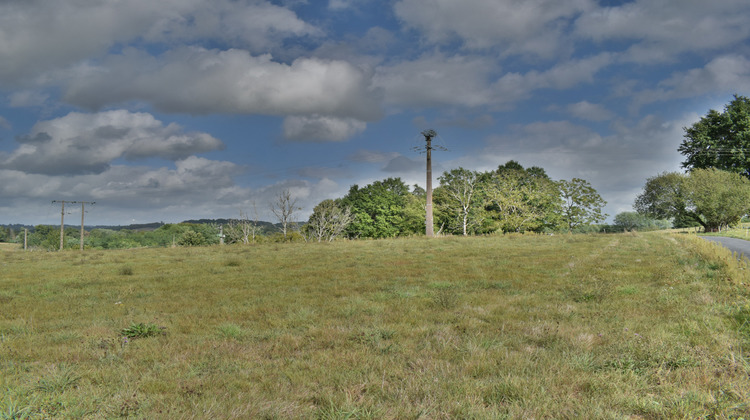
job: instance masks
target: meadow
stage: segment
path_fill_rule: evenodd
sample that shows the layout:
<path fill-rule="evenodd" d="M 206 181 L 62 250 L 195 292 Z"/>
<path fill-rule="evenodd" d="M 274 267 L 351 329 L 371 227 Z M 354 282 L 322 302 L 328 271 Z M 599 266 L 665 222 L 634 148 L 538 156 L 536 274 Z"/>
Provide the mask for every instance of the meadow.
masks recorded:
<path fill-rule="evenodd" d="M 746 261 L 736 261 L 728 251 L 690 235 L 629 233 L 612 235 L 511 235 L 468 238 L 406 239 L 177 248 L 35 252 L 0 249 L 0 418 L 171 418 L 178 419 L 235 418 L 383 419 L 612 418 L 750 418 L 750 293 Z"/>

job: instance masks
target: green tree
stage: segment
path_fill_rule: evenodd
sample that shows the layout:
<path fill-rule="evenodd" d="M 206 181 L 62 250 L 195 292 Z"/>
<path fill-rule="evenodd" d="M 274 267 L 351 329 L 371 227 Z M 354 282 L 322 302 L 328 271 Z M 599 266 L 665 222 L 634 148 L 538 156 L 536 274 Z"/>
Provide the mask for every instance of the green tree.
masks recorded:
<path fill-rule="evenodd" d="M 664 173 L 648 179 L 643 192 L 636 199 L 635 207 L 638 212 L 656 218 L 673 218 L 677 220 L 691 220 L 701 225 L 705 231 L 714 231 L 723 226 L 737 224 L 750 210 L 750 181 L 740 174 L 711 168 L 713 169 L 694 169 L 688 174 Z"/>
<path fill-rule="evenodd" d="M 536 167 L 525 169 L 517 162 L 511 160 L 504 165 L 499 166 L 498 170 L 483 177 L 483 195 L 486 208 L 499 224 L 500 229 L 506 232 L 539 231 L 556 226 L 559 221 L 561 201 L 559 188 L 555 182 L 550 179 L 542 168 Z"/>
<path fill-rule="evenodd" d="M 435 203 L 438 210 L 438 220 L 445 219 L 448 223 L 449 230 L 460 232 L 463 236 L 467 236 L 475 227 L 481 224 L 483 212 L 481 202 L 478 198 L 481 184 L 481 178 L 480 173 L 459 167 L 459 168 L 444 172 L 439 178 L 440 186 L 435 190 L 434 197 Z M 446 216 L 440 217 L 441 213 Z"/>
<path fill-rule="evenodd" d="M 344 231 L 352 221 L 353 217 L 350 208 L 346 207 L 342 208 L 336 200 L 327 199 L 318 204 L 314 209 L 308 221 L 302 228 L 302 232 L 306 240 L 310 239 L 319 242 L 325 241 L 330 242 L 342 235 Z"/>
<path fill-rule="evenodd" d="M 561 214 L 563 224 L 568 230 L 572 230 L 578 227 L 592 224 L 604 221 L 608 215 L 602 213 L 602 208 L 607 204 L 594 188 L 585 180 L 578 178 L 574 178 L 570 181 L 564 180 L 559 181 L 558 184 L 562 198 L 562 210 Z"/>
<path fill-rule="evenodd" d="M 678 149 L 686 158 L 682 166 L 689 169 L 696 168 L 713 168 L 738 173 L 750 178 L 750 98 L 735 95 L 733 100 L 729 103 L 721 113 L 711 110 L 696 123 L 689 127 L 684 128 L 685 133 L 683 141 Z"/>
<path fill-rule="evenodd" d="M 351 238 L 376 238 L 395 237 L 402 233 L 404 218 L 404 211 L 409 193 L 409 189 L 400 178 L 389 178 L 382 181 L 376 181 L 362 188 L 353 185 L 346 196 L 341 199 L 341 206 L 350 208 L 355 220 L 346 228 L 346 235 Z"/>

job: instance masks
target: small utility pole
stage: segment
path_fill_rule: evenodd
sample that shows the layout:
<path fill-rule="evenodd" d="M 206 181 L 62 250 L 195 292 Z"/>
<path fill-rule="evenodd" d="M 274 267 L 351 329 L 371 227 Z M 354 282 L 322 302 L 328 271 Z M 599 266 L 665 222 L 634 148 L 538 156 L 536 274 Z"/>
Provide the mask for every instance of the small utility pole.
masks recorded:
<path fill-rule="evenodd" d="M 85 211 L 84 206 L 86 204 L 90 204 L 92 205 L 96 203 L 94 202 L 87 202 L 81 201 L 81 220 L 80 241 L 80 251 L 84 251 L 84 215 Z"/>

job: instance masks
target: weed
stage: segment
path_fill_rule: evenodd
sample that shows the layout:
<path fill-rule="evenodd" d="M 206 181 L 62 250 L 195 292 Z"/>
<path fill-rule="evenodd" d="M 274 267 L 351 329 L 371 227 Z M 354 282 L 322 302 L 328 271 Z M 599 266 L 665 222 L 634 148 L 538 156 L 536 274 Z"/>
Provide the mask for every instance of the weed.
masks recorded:
<path fill-rule="evenodd" d="M 452 309 L 456 307 L 459 301 L 459 296 L 456 291 L 451 289 L 445 288 L 439 288 L 433 295 L 433 302 L 438 308 L 445 309 Z"/>
<path fill-rule="evenodd" d="M 151 323 L 132 323 L 130 326 L 121 330 L 121 335 L 131 339 L 152 337 L 160 335 L 165 335 L 165 329 L 167 328 Z"/>
<path fill-rule="evenodd" d="M 237 267 L 241 266 L 241 261 L 238 259 L 230 259 L 225 262 L 225 265 L 229 267 Z"/>
<path fill-rule="evenodd" d="M 119 274 L 125 276 L 130 276 L 134 274 L 134 271 L 132 267 L 128 266 L 123 266 L 125 267 L 121 267 L 119 271 Z"/>
<path fill-rule="evenodd" d="M 244 336 L 244 332 L 242 328 L 236 324 L 228 323 L 229 324 L 224 324 L 218 327 L 218 331 L 220 336 L 224 338 L 238 340 Z"/>
<path fill-rule="evenodd" d="M 35 388 L 37 390 L 48 393 L 63 392 L 71 388 L 75 388 L 80 380 L 81 378 L 76 373 L 72 367 L 63 364 L 59 366 L 54 366 L 48 370 L 48 374 L 39 380 Z"/>
<path fill-rule="evenodd" d="M 31 418 L 31 407 L 27 405 L 24 405 L 17 401 L 15 401 L 8 395 L 0 404 L 0 420 L 25 420 Z"/>

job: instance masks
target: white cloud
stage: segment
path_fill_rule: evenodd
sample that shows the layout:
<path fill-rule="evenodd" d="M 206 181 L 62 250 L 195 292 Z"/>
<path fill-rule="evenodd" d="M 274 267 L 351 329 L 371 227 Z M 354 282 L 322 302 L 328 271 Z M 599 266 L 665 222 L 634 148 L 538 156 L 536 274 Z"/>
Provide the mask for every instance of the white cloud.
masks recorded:
<path fill-rule="evenodd" d="M 21 107 L 42 106 L 46 103 L 49 98 L 49 95 L 38 91 L 26 90 L 14 92 L 8 97 L 10 98 L 9 105 L 12 107 Z"/>
<path fill-rule="evenodd" d="M 289 140 L 322 142 L 335 141 L 343 141 L 363 132 L 366 127 L 366 123 L 350 118 L 345 119 L 315 115 L 310 116 L 289 116 L 284 119 L 283 128 L 284 137 Z"/>
<path fill-rule="evenodd" d="M 379 118 L 381 114 L 376 96 L 368 89 L 369 77 L 365 72 L 347 62 L 312 58 L 300 58 L 289 64 L 274 62 L 270 55 L 252 56 L 246 51 L 232 49 L 224 51 L 184 46 L 156 58 L 134 50 L 127 50 L 123 54 L 108 57 L 102 65 L 81 70 L 66 88 L 64 98 L 70 103 L 91 108 L 98 108 L 108 104 L 129 101 L 146 101 L 167 112 L 183 112 L 196 114 L 217 113 L 238 113 L 276 115 L 318 115 L 357 119 L 367 121 Z"/>
<path fill-rule="evenodd" d="M 492 92 L 488 90 L 491 73 L 496 70 L 495 65 L 491 60 L 481 57 L 459 56 L 448 57 L 438 53 L 423 56 L 413 61 L 406 61 L 391 65 L 379 67 L 373 79 L 373 85 L 384 89 L 386 103 L 399 105 L 418 106 L 457 105 L 470 107 L 490 104 L 493 98 Z"/>
<path fill-rule="evenodd" d="M 323 34 L 320 30 L 300 20 L 292 11 L 261 0 L 159 0 L 100 1 L 96 0 L 56 0 L 51 2 L 39 1 L 0 1 L 0 83 L 18 80 L 30 80 L 47 70 L 64 67 L 105 52 L 114 45 L 140 41 L 170 45 L 177 42 L 218 41 L 257 52 L 266 51 L 281 46 L 284 39 L 291 37 L 317 36 Z"/>
<path fill-rule="evenodd" d="M 355 153 L 348 158 L 355 162 L 375 163 L 388 161 L 400 155 L 396 152 L 386 152 L 370 150 L 360 150 Z"/>
<path fill-rule="evenodd" d="M 497 48 L 507 54 L 529 54 L 545 57 L 558 56 L 567 46 L 563 34 L 566 28 L 577 15 L 594 7 L 594 2 L 590 0 L 573 0 L 569 1 L 547 0 L 466 0 L 459 2 L 452 0 L 401 0 L 394 5 L 395 13 L 408 26 L 418 29 L 428 41 L 435 43 L 446 43 L 459 38 L 468 49 Z"/>
<path fill-rule="evenodd" d="M 740 93 L 750 91 L 750 60 L 740 55 L 733 54 L 716 57 L 703 67 L 675 73 L 665 80 L 659 83 L 659 88 L 652 90 L 646 90 L 636 94 L 634 101 L 636 106 L 654 102 L 700 96 L 709 93 Z"/>
<path fill-rule="evenodd" d="M 746 25 L 750 17 L 750 9 L 746 0 L 719 0 L 708 2 L 701 0 L 639 0 L 618 6 L 602 8 L 588 11 L 575 22 L 577 35 L 599 42 L 614 40 L 636 41 L 628 50 L 625 58 L 638 62 L 659 62 L 672 59 L 681 52 L 720 49 L 740 43 L 750 37 L 750 26 Z"/>
<path fill-rule="evenodd" d="M 570 115 L 581 120 L 594 121 L 605 121 L 613 118 L 614 114 L 600 104 L 594 104 L 587 101 L 583 101 L 567 105 L 564 110 Z"/>
<path fill-rule="evenodd" d="M 328 9 L 335 11 L 341 11 L 355 8 L 363 3 L 364 3 L 370 0 L 329 0 L 328 5 Z"/>
<path fill-rule="evenodd" d="M 49 174 L 67 174 L 100 173 L 108 169 L 112 161 L 119 158 L 132 159 L 156 157 L 174 160 L 183 159 L 194 154 L 223 148 L 222 142 L 206 133 L 186 133 L 176 124 L 164 125 L 150 114 L 142 113 L 133 113 L 123 110 L 117 110 L 91 114 L 71 113 L 63 117 L 36 123 L 29 134 L 18 139 L 21 144 L 17 149 L 4 157 L 0 155 L 0 168 L 14 169 L 30 173 Z"/>

